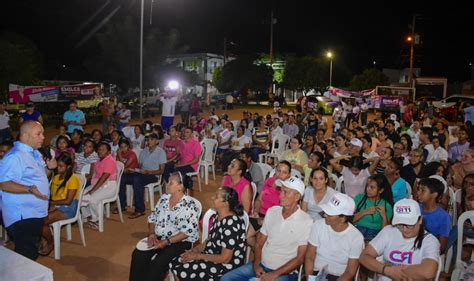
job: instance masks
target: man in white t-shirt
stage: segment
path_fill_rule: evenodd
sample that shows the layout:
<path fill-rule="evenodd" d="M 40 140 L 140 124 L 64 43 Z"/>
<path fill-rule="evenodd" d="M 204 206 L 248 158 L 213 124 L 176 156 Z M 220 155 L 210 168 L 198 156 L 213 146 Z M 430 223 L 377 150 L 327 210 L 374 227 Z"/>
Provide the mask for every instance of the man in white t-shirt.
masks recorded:
<path fill-rule="evenodd" d="M 415 280 L 424 280 L 433 279 L 436 275 L 440 253 L 440 245 L 437 238 L 424 229 L 423 221 L 419 204 L 415 201 L 411 199 L 402 199 L 394 205 L 392 225 L 384 227 L 365 249 L 360 257 L 360 261 L 363 266 L 379 275 L 378 280 L 388 281 L 393 279 L 402 280 L 408 280 L 408 278 Z M 377 256 L 383 256 L 383 263 L 376 260 Z M 423 231 L 422 239 L 417 239 Z"/>
<path fill-rule="evenodd" d="M 358 259 L 364 247 L 364 238 L 357 228 L 349 222 L 349 218 L 353 216 L 356 208 L 354 200 L 350 197 L 341 193 L 335 193 L 329 200 L 320 206 L 324 213 L 324 220 L 318 220 L 313 224 L 310 235 L 308 248 L 305 260 L 305 268 L 306 276 L 312 275 L 315 272 L 320 272 L 326 266 L 330 278 L 340 278 L 344 280 L 350 280 L 355 277 L 359 264 Z"/>
<path fill-rule="evenodd" d="M 123 104 L 122 107 L 118 113 L 118 118 L 119 120 L 118 125 L 118 129 L 121 130 L 126 127 L 127 127 L 129 122 L 131 118 L 131 113 L 130 109 L 128 109 L 126 104 Z"/>
<path fill-rule="evenodd" d="M 163 130 L 167 130 L 173 125 L 177 99 L 178 101 L 178 95 L 173 93 L 163 93 L 160 98 L 160 100 L 162 103 L 162 112 L 161 123 Z"/>
<path fill-rule="evenodd" d="M 305 186 L 301 180 L 295 177 L 291 177 L 284 181 L 279 180 L 277 183 L 281 187 L 280 200 L 280 206 L 271 207 L 267 212 L 255 246 L 255 256 L 254 261 L 229 272 L 222 277 L 220 281 L 239 280 L 248 280 L 254 277 L 260 278 L 262 280 L 275 280 L 280 277 L 283 280 L 296 280 L 297 276 L 296 271 L 303 262 L 306 250 L 312 223 L 312 219 L 307 213 L 300 209 L 298 202 L 304 194 Z"/>

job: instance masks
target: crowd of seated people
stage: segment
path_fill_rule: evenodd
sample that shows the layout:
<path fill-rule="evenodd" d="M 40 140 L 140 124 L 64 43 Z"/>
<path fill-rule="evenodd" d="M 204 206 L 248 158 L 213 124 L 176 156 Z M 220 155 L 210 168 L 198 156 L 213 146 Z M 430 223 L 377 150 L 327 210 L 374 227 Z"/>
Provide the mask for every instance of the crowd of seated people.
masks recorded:
<path fill-rule="evenodd" d="M 70 217 L 77 208 L 82 207 L 82 214 L 91 228 L 98 228 L 98 203 L 119 191 L 122 211 L 126 211 L 126 185 L 133 185 L 135 207 L 128 218 L 134 219 L 145 215 L 144 186 L 161 178 L 167 189 L 148 218 L 148 243 L 152 251 L 135 250 L 132 255 L 130 280 L 163 280 L 170 271 L 180 280 L 246 280 L 255 277 L 265 280 L 297 280 L 299 271 L 306 276 L 322 274 L 329 280 L 352 280 L 357 273 L 363 279 L 374 272 L 383 279 L 434 278 L 439 266 L 437 258 L 455 244 L 455 229 L 450 208 L 458 208 L 458 214 L 474 209 L 474 149 L 468 145 L 473 130 L 470 123 L 460 126 L 455 136 L 450 133 L 444 120 L 421 113 L 420 119 L 400 120 L 392 115 L 385 118 L 378 116 L 363 127 L 359 126 L 358 116 L 352 113 L 350 122 L 342 122 L 337 130 L 329 131 L 328 125 L 319 115 L 315 116 L 305 110 L 297 114 L 290 110 L 286 113 L 276 112 L 268 117 L 244 112 L 242 120 L 229 120 L 227 116 L 211 115 L 207 121 L 201 111 L 190 118 L 190 126 L 179 124 L 164 132 L 160 126 L 145 123 L 117 129 L 116 125 L 109 125 L 107 132 L 95 131 L 90 134 L 76 128 L 60 127 L 52 147 L 59 166 L 51 184 L 51 211 L 45 222 L 41 254 L 48 254 L 53 246 L 48 224 Z M 185 174 L 197 171 L 203 148 L 200 141 L 209 138 L 216 139 L 218 144 L 218 160 L 225 174 L 211 202 L 215 212 L 208 239 L 198 245 L 200 205 L 185 192 L 193 186 L 193 180 Z M 264 173 L 258 156 L 271 150 L 272 142 L 280 133 L 290 136 L 289 147 L 273 161 L 275 173 Z M 77 207 L 78 182 L 73 172 L 86 174 L 88 182 L 84 195 L 86 203 Z M 117 162 L 122 162 L 125 168 L 119 187 L 117 184 Z M 398 258 L 390 254 L 394 251 L 411 252 L 411 258 Z M 449 189 L 462 193 L 457 203 L 449 197 Z M 464 226 L 466 236 L 474 236 L 471 223 Z M 247 246 L 251 249 L 250 259 L 246 258 Z M 249 216 L 249 225 L 244 221 L 245 216 Z"/>

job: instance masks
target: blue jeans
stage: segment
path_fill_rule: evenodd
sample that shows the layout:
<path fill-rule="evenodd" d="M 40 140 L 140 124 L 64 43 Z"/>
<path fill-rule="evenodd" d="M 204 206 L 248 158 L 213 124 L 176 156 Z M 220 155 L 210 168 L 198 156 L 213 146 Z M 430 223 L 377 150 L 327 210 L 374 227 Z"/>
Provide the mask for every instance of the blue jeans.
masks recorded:
<path fill-rule="evenodd" d="M 156 182 L 158 178 L 154 175 L 146 175 L 138 173 L 124 173 L 122 176 L 119 193 L 119 196 L 122 208 L 125 208 L 126 202 L 126 184 L 133 184 L 134 197 L 135 211 L 141 213 L 145 212 L 144 193 L 145 185 Z"/>
<path fill-rule="evenodd" d="M 223 281 L 235 281 L 248 280 L 253 277 L 256 277 L 255 273 L 253 269 L 253 264 L 254 263 L 250 262 L 227 273 L 222 276 L 220 280 Z M 299 278 L 297 273 L 291 273 L 289 274 L 280 276 L 275 280 L 278 281 L 295 281 Z M 274 270 L 272 270 L 260 264 L 260 265 L 265 272 L 270 272 Z"/>

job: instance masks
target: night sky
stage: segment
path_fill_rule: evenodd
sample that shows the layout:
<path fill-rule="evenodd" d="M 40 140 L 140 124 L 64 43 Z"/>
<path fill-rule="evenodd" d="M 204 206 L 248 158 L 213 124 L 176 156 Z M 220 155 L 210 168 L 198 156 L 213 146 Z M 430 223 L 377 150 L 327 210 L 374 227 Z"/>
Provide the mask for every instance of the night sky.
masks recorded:
<path fill-rule="evenodd" d="M 409 44 L 404 41 L 409 32 L 413 14 L 417 14 L 416 29 L 421 36 L 423 44 L 415 49 L 416 67 L 422 67 L 422 76 L 446 76 L 450 82 L 469 80 L 471 72 L 469 63 L 474 61 L 474 23 L 471 9 L 465 4 L 458 4 L 453 1 L 441 4 L 421 4 L 416 1 L 371 1 L 313 1 L 228 0 L 155 0 L 153 4 L 153 26 L 164 29 L 176 27 L 182 35 L 182 43 L 189 46 L 192 52 L 207 52 L 222 53 L 224 38 L 236 45 L 228 45 L 229 53 L 238 55 L 243 54 L 269 52 L 269 20 L 272 7 L 277 23 L 274 27 L 274 52 L 279 54 L 310 55 L 320 56 L 330 49 L 335 53 L 334 64 L 346 64 L 355 74 L 372 66 L 375 59 L 377 68 L 400 68 L 409 66 Z M 47 59 L 73 66 L 79 64 L 84 58 L 97 52 L 94 37 L 78 50 L 73 48 L 98 21 L 94 21 L 83 30 L 75 32 L 88 17 L 108 1 L 106 0 L 4 0 L 0 12 L 0 29 L 18 32 L 34 41 Z M 110 0 L 98 18 L 105 16 L 116 7 L 121 7 L 111 20 L 116 21 L 127 15 L 133 15 L 139 25 L 139 14 L 140 0 Z M 149 26 L 151 0 L 145 0 L 145 33 Z"/>

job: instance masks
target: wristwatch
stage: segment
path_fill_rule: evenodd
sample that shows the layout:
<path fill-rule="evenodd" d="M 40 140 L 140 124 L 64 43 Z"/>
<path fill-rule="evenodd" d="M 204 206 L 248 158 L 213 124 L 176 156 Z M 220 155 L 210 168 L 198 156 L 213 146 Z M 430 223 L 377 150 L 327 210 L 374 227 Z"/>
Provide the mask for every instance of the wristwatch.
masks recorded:
<path fill-rule="evenodd" d="M 28 189 L 28 193 L 30 193 L 31 194 L 34 187 L 34 185 L 31 185 L 27 187 Z"/>
<path fill-rule="evenodd" d="M 166 239 L 167 243 L 168 246 L 172 244 L 170 239 L 168 238 Z"/>

